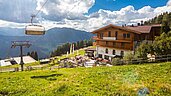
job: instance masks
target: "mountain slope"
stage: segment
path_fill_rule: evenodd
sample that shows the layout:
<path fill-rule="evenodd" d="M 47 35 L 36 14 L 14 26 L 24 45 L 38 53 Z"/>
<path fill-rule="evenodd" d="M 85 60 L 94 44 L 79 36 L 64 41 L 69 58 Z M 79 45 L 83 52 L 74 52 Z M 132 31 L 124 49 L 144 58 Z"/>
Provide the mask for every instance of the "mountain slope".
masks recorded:
<path fill-rule="evenodd" d="M 41 36 L 8 36 L 0 35 L 0 58 L 4 58 L 8 56 L 18 56 L 19 54 L 19 48 L 13 49 L 10 48 L 11 45 L 11 41 L 21 41 L 25 40 L 26 41 L 30 41 L 30 42 L 32 45 L 29 49 L 27 48 L 24 49 L 25 54 L 29 51 L 37 51 L 39 55 L 40 58 L 43 58 L 49 56 L 49 53 L 53 50 L 59 45 L 68 42 L 76 42 L 81 40 L 90 39 L 93 35 L 91 33 L 83 31 L 73 29 L 69 28 L 55 28 L 48 30 L 45 35 Z"/>
<path fill-rule="evenodd" d="M 158 24 L 162 24 L 167 23 L 169 27 L 170 26 L 171 28 L 171 11 L 170 13 L 166 12 L 164 13 L 163 13 L 149 20 L 144 22 L 145 25 L 149 25 Z"/>
<path fill-rule="evenodd" d="M 24 29 L 18 28 L 10 28 L 0 27 L 0 35 L 11 36 L 24 36 L 25 34 L 24 33 Z"/>

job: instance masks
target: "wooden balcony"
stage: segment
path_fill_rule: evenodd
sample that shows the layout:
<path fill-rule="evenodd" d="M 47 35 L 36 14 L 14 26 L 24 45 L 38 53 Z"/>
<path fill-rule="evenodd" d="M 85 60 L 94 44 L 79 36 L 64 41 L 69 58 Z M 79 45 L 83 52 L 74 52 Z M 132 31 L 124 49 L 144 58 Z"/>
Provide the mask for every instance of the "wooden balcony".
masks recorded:
<path fill-rule="evenodd" d="M 105 47 L 113 48 L 127 50 L 133 50 L 133 44 L 131 43 L 124 43 L 124 45 L 120 44 L 122 43 L 116 43 L 114 46 L 113 42 L 109 42 L 106 44 L 105 42 L 99 41 L 97 43 L 96 41 L 96 46 L 100 46 Z"/>
<path fill-rule="evenodd" d="M 109 41 L 122 42 L 129 43 L 133 41 L 127 40 L 116 40 L 116 38 L 114 37 L 108 37 L 98 38 L 97 36 L 93 36 L 93 39 L 97 41 Z"/>

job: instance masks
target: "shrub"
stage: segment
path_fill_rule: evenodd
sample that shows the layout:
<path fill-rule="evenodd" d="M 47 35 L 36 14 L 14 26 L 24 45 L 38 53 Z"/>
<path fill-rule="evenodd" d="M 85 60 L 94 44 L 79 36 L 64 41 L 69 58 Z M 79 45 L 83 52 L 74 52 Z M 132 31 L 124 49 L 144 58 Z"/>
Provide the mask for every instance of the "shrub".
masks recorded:
<path fill-rule="evenodd" d="M 128 64 L 133 62 L 130 62 L 134 59 L 137 59 L 135 55 L 134 57 L 134 55 L 131 51 L 127 53 L 126 53 L 124 57 L 123 56 L 123 60 L 126 61 L 124 63 Z"/>
<path fill-rule="evenodd" d="M 147 54 L 150 53 L 154 52 L 153 51 L 153 45 L 151 44 L 141 43 L 141 45 L 137 47 L 135 52 L 135 56 L 139 58 L 147 58 Z"/>
<path fill-rule="evenodd" d="M 122 65 L 123 63 L 120 58 L 113 58 L 111 64 L 114 65 Z"/>

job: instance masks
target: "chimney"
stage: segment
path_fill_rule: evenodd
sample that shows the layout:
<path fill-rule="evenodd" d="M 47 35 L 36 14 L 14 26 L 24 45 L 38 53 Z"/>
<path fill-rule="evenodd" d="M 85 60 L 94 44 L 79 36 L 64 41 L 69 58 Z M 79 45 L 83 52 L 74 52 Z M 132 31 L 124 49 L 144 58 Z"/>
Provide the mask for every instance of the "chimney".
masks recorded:
<path fill-rule="evenodd" d="M 141 21 L 141 26 L 143 26 L 143 21 Z"/>

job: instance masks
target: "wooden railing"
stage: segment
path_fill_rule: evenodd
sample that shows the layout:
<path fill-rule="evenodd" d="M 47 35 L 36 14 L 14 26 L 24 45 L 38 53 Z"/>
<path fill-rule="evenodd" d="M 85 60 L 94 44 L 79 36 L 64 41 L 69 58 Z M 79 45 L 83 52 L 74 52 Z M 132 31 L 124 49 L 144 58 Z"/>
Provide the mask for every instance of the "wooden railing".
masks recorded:
<path fill-rule="evenodd" d="M 134 47 L 130 44 L 124 44 L 124 46 L 123 46 L 120 44 L 113 45 L 113 43 L 111 42 L 107 44 L 104 42 L 96 42 L 96 46 L 99 45 L 99 46 L 108 47 L 121 49 L 132 50 L 133 48 Z"/>

